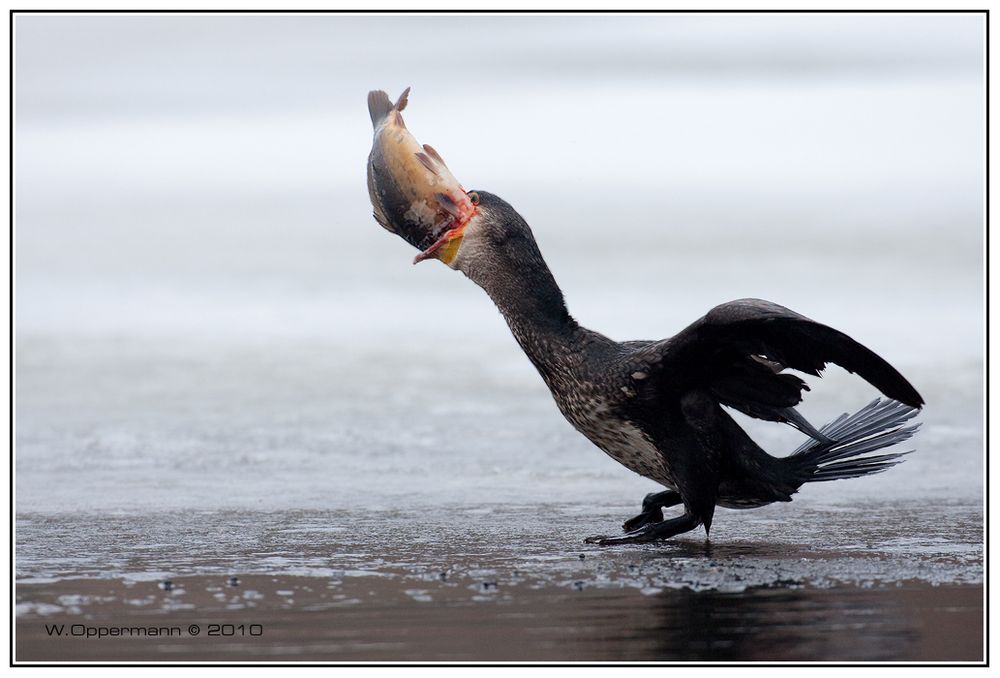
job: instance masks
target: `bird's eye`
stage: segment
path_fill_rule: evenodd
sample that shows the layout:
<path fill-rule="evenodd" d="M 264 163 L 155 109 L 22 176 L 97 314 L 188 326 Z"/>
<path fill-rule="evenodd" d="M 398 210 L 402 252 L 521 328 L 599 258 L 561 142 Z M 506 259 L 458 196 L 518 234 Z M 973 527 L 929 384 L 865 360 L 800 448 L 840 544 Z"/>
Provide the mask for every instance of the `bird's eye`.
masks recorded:
<path fill-rule="evenodd" d="M 474 191 L 468 193 L 469 198 L 474 206 L 478 206 L 480 203 L 480 197 L 478 193 Z"/>

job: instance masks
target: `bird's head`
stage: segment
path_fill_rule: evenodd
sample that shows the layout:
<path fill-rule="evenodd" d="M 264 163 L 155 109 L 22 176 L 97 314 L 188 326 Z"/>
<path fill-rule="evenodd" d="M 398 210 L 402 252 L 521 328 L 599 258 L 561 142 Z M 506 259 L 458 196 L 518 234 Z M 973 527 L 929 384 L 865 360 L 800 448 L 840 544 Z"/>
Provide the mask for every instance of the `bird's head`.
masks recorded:
<path fill-rule="evenodd" d="M 474 280 L 478 280 L 488 273 L 513 275 L 540 262 L 541 257 L 530 227 L 511 205 L 496 195 L 483 191 L 470 191 L 469 195 L 476 206 L 476 211 L 459 232 L 444 246 L 435 251 L 433 256 L 452 268 L 463 272 Z"/>
<path fill-rule="evenodd" d="M 476 205 L 475 212 L 444 246 L 435 251 L 432 256 L 453 269 L 459 270 L 487 292 L 508 319 L 532 318 L 536 326 L 548 322 L 561 323 L 571 319 L 566 308 L 562 294 L 544 260 L 529 226 L 517 211 L 502 198 L 484 191 L 470 191 L 469 195 Z"/>
<path fill-rule="evenodd" d="M 374 129 L 373 145 L 368 160 L 368 187 L 375 218 L 381 225 L 420 250 L 414 263 L 435 258 L 454 269 L 460 270 L 496 298 L 502 295 L 508 307 L 532 295 L 555 299 L 561 309 L 561 296 L 543 260 L 530 229 L 524 219 L 503 199 L 483 191 L 466 191 L 448 168 L 438 152 L 428 145 L 420 145 L 403 122 L 401 112 L 407 107 L 408 89 L 393 103 L 381 89 L 369 93 L 368 106 Z"/>

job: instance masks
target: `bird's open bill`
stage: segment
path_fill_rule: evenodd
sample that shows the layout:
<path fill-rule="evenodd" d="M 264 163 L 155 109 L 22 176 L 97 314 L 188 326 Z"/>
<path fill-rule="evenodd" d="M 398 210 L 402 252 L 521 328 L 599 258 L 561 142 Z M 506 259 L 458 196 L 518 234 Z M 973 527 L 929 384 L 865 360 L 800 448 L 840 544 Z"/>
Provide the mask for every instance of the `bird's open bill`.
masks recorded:
<path fill-rule="evenodd" d="M 374 130 L 374 140 L 368 163 L 368 186 L 375 219 L 384 227 L 420 250 L 413 263 L 430 258 L 437 258 L 449 264 L 457 253 L 466 225 L 475 213 L 478 200 L 475 193 L 467 193 L 448 169 L 440 155 L 429 145 L 420 145 L 405 126 L 401 113 L 408 103 L 408 87 L 394 104 L 382 90 L 371 91 L 368 96 L 368 106 Z"/>

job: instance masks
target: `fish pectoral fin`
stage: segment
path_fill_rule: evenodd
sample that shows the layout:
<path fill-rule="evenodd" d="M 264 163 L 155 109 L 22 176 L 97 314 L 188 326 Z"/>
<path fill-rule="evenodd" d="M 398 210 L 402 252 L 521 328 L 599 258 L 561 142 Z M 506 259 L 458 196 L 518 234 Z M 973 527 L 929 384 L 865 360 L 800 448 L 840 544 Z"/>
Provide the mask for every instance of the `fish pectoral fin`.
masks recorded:
<path fill-rule="evenodd" d="M 443 159 L 440 155 L 432 146 L 428 144 L 424 144 L 423 147 L 424 151 L 432 158 L 442 165 L 446 165 Z"/>
<path fill-rule="evenodd" d="M 437 176 L 439 173 L 433 161 L 426 153 L 419 152 L 414 154 L 424 167 Z"/>

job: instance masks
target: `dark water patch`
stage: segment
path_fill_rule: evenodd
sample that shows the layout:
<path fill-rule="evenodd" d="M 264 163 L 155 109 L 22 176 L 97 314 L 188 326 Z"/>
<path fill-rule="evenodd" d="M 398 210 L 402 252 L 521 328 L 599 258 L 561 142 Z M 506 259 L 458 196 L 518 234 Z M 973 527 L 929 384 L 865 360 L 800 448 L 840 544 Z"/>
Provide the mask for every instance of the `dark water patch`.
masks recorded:
<path fill-rule="evenodd" d="M 255 659 L 395 661 L 916 661 L 982 661 L 983 593 L 982 586 L 933 586 L 918 582 L 871 588 L 761 587 L 736 593 L 666 590 L 653 594 L 630 589 L 538 587 L 498 581 L 491 591 L 430 581 L 415 589 L 393 578 L 256 577 L 245 577 L 245 590 L 228 590 L 223 577 L 186 577 L 171 592 L 158 589 L 155 584 L 99 580 L 74 580 L 23 587 L 18 592 L 17 659 L 142 660 L 251 660 Z M 48 629 L 76 625 L 94 628 L 113 626 L 175 626 L 185 630 L 180 637 L 154 639 L 53 637 Z M 225 637 L 194 636 L 187 631 L 193 623 L 206 630 L 209 624 L 253 625 L 257 635 L 235 632 Z"/>

